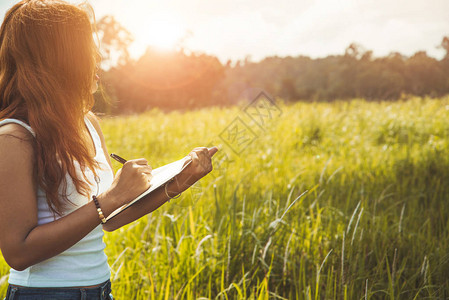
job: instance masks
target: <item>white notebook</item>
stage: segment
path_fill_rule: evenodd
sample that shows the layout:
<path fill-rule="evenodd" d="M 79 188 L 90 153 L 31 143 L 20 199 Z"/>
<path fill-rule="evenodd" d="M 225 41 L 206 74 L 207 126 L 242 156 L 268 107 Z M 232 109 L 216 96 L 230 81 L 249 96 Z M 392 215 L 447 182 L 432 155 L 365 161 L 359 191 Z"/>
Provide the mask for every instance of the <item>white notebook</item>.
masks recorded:
<path fill-rule="evenodd" d="M 138 201 L 143 197 L 149 194 L 153 191 L 160 187 L 172 179 L 182 171 L 191 162 L 191 158 L 189 155 L 177 161 L 168 164 L 153 170 L 152 171 L 152 178 L 150 182 L 150 187 L 145 191 L 133 200 L 112 212 L 105 220 L 108 220 L 120 213 Z"/>

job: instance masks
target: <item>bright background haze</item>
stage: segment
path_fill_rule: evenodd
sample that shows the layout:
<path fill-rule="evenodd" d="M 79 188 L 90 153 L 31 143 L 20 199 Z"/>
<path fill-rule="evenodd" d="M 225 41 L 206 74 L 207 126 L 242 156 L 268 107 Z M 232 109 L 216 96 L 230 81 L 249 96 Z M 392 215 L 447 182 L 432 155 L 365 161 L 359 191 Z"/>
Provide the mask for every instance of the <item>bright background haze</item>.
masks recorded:
<path fill-rule="evenodd" d="M 363 1 L 347 0 L 311 0 L 301 1 L 281 0 L 271 1 L 239 0 L 219 1 L 191 0 L 154 1 L 144 0 L 93 0 L 89 2 L 94 8 L 98 20 L 105 15 L 112 15 L 134 35 L 135 41 L 130 50 L 133 57 L 139 57 L 149 44 L 165 50 L 181 46 L 187 50 L 201 52 L 216 56 L 224 63 L 229 59 L 233 60 L 243 59 L 249 55 L 252 61 L 258 61 L 268 56 L 306 55 L 313 58 L 336 54 L 343 54 L 346 47 L 351 43 L 355 42 L 374 52 L 374 56 L 383 56 L 395 51 L 409 56 L 418 51 L 427 51 L 428 55 L 439 59 L 444 56 L 444 50 L 437 48 L 443 37 L 449 34 L 449 0 L 367 0 Z M 0 0 L 1 15 L 17 1 Z"/>

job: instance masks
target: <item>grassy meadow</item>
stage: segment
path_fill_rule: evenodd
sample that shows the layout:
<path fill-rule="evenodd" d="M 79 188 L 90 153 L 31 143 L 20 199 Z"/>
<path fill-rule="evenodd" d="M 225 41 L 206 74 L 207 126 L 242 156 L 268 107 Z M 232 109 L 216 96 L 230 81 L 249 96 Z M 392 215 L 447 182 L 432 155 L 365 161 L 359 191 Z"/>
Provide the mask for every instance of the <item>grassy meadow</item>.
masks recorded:
<path fill-rule="evenodd" d="M 196 146 L 221 145 L 221 150 L 213 160 L 217 168 L 179 198 L 163 205 L 159 210 L 113 233 L 106 233 L 107 252 L 112 270 L 113 294 L 116 299 L 426 299 L 449 298 L 449 209 L 447 203 L 449 195 L 449 98 L 437 99 L 412 98 L 407 101 L 389 102 L 371 102 L 356 100 L 348 102 L 279 104 L 282 114 L 259 126 L 251 121 L 241 107 L 225 108 L 209 108 L 196 111 L 164 113 L 154 110 L 141 115 L 103 118 L 102 126 L 109 150 L 126 158 L 146 157 L 153 168 L 180 158 Z M 236 154 L 222 140 L 229 137 L 227 129 L 238 118 L 252 130 L 252 142 Z M 7 286 L 8 267 L 0 257 L 0 296 L 4 294 Z"/>

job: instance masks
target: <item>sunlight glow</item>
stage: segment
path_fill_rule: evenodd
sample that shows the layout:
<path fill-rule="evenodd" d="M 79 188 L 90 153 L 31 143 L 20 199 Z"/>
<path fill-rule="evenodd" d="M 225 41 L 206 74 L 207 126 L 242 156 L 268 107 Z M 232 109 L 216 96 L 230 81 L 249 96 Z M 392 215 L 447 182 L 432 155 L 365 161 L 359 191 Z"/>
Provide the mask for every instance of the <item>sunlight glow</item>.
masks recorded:
<path fill-rule="evenodd" d="M 157 48 L 161 50 L 174 50 L 178 43 L 182 39 L 184 31 L 180 23 L 177 19 L 172 16 L 168 15 L 157 15 L 151 17 L 141 26 L 139 31 L 135 32 L 136 41 L 140 44 L 140 47 L 144 47 L 151 46 Z"/>

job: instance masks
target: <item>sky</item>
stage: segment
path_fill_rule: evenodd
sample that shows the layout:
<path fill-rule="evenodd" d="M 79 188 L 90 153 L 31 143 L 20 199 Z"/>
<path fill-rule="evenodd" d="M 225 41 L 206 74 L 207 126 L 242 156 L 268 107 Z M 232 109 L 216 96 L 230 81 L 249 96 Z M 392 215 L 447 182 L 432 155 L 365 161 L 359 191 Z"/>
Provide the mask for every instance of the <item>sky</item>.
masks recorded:
<path fill-rule="evenodd" d="M 221 62 L 242 60 L 246 57 L 252 61 L 258 61 L 269 56 L 292 56 L 305 55 L 314 58 L 343 54 L 349 44 L 356 43 L 373 52 L 376 57 L 396 52 L 409 56 L 418 51 L 426 51 L 428 55 L 441 59 L 444 55 L 444 50 L 437 48 L 444 36 L 449 36 L 449 0 L 280 0 L 106 0 L 90 0 L 98 19 L 107 14 L 114 15 L 117 20 L 134 35 L 135 41 L 131 48 L 132 55 L 137 57 L 143 53 L 148 45 L 162 49 L 170 49 L 182 46 L 188 52 L 199 52 L 217 56 Z M 18 1 L 0 0 L 0 14 L 3 16 L 7 9 Z M 68 0 L 75 3 L 80 1 Z"/>

